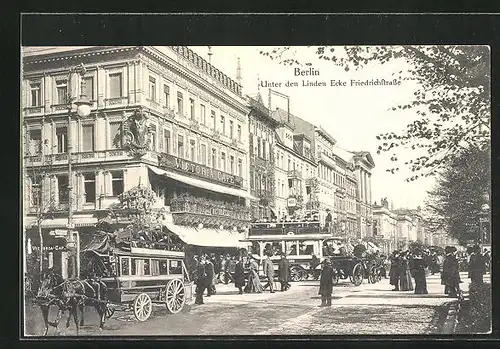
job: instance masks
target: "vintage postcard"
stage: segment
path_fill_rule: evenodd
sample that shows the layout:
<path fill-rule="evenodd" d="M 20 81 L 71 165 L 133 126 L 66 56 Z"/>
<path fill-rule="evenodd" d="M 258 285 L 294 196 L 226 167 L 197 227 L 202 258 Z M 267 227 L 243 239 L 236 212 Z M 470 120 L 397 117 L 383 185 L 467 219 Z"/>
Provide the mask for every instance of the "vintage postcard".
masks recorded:
<path fill-rule="evenodd" d="M 230 336 L 475 334 L 491 332 L 491 208 L 490 129 L 491 113 L 490 48 L 486 46 L 412 46 L 22 46 L 22 176 L 23 336 L 32 338 L 46 336 L 169 336 L 226 335 Z"/>

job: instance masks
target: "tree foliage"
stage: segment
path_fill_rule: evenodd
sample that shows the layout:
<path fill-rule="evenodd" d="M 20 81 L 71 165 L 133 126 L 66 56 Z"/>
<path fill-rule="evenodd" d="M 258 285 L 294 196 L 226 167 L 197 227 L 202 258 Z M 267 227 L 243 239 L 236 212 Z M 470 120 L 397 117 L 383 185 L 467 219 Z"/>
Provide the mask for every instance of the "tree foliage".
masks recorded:
<path fill-rule="evenodd" d="M 483 148 L 487 147 L 490 141 L 490 49 L 486 46 L 348 46 L 341 48 L 320 46 L 309 48 L 315 59 L 328 62 L 343 68 L 347 71 L 371 67 L 397 60 L 406 60 L 405 69 L 394 73 L 396 79 L 416 81 L 418 87 L 414 94 L 413 100 L 406 104 L 393 106 L 391 111 L 412 110 L 415 114 L 415 120 L 407 125 L 405 130 L 384 133 L 376 136 L 379 143 L 377 153 L 392 152 L 391 159 L 395 166 L 386 170 L 392 174 L 399 170 L 398 164 L 402 162 L 414 174 L 406 180 L 412 181 L 424 176 L 433 175 L 464 148 L 473 145 Z M 300 61 L 296 56 L 296 49 L 289 47 L 281 47 L 259 52 L 283 65 L 299 65 L 312 66 L 312 61 Z M 400 160 L 398 154 L 398 148 L 416 150 L 413 157 Z"/>
<path fill-rule="evenodd" d="M 462 151 L 439 172 L 434 189 L 430 191 L 425 213 L 427 228 L 435 232 L 444 231 L 458 240 L 460 244 L 464 245 L 470 240 L 477 240 L 479 232 L 479 221 L 485 204 L 490 204 L 489 195 L 491 188 L 490 155 L 489 149 L 485 150 L 473 146 Z"/>

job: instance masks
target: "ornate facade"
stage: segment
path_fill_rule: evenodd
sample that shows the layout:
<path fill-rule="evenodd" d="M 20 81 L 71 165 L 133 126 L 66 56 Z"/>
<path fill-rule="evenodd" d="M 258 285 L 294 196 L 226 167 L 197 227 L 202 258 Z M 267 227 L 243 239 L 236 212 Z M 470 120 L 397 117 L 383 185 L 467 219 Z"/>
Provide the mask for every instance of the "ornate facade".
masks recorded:
<path fill-rule="evenodd" d="M 271 117 L 269 111 L 263 104 L 261 95 L 249 96 L 247 102 L 250 110 L 249 117 L 249 146 L 250 186 L 251 194 L 260 200 L 252 202 L 252 218 L 255 220 L 270 219 L 277 218 L 276 211 L 276 177 L 275 173 L 276 159 L 276 129 L 279 124 L 275 119 Z"/>
<path fill-rule="evenodd" d="M 241 93 L 241 86 L 188 48 L 180 46 L 158 47 L 139 46 L 135 47 L 103 47 L 24 49 L 23 54 L 23 78 L 22 85 L 25 180 L 25 228 L 33 230 L 40 201 L 56 209 L 52 219 L 45 219 L 42 224 L 44 230 L 54 233 L 53 229 L 67 228 L 68 187 L 72 186 L 75 229 L 80 232 L 79 239 L 88 240 L 86 227 L 94 227 L 96 213 L 110 207 L 121 193 L 138 185 L 148 186 L 154 190 L 157 196 L 156 208 L 165 210 L 165 220 L 174 227 L 186 224 L 209 227 L 232 231 L 242 229 L 250 222 L 249 201 L 248 126 L 247 105 Z M 85 93 L 92 103 L 90 116 L 83 119 L 76 116 L 67 99 L 81 94 L 78 74 L 69 74 L 70 68 L 81 63 L 85 65 Z M 68 178 L 68 147 L 72 150 L 73 176 Z M 201 201 L 196 204 L 180 204 L 183 199 L 191 196 Z M 65 253 L 50 258 L 58 259 L 65 275 Z M 238 211 L 238 215 L 224 213 L 231 209 Z"/>

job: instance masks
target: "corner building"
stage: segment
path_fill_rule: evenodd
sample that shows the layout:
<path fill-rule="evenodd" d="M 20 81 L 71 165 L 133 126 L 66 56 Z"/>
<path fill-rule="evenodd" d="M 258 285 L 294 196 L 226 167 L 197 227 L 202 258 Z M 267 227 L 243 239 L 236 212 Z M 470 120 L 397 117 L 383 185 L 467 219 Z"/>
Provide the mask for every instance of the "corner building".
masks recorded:
<path fill-rule="evenodd" d="M 37 244 L 37 207 L 50 205 L 54 214 L 50 219 L 44 219 L 41 225 L 44 236 L 44 257 L 66 277 L 72 273 L 67 261 L 68 247 L 62 234 L 56 230 L 68 228 L 68 184 L 73 186 L 74 229 L 82 247 L 92 238 L 91 233 L 97 221 L 96 216 L 118 201 L 119 194 L 138 185 L 148 186 L 156 192 L 156 209 L 163 212 L 165 227 L 187 244 L 201 246 L 235 246 L 250 219 L 249 171 L 248 156 L 248 112 L 240 85 L 188 48 L 181 46 L 136 46 L 132 47 L 80 47 L 24 48 L 23 53 L 22 95 L 24 150 L 24 205 L 26 234 L 33 247 Z M 87 118 L 69 117 L 67 96 L 76 97 L 81 94 L 79 74 L 68 75 L 69 69 L 84 63 L 86 96 L 92 101 L 91 115 Z M 73 177 L 68 179 L 68 145 L 72 146 Z"/>

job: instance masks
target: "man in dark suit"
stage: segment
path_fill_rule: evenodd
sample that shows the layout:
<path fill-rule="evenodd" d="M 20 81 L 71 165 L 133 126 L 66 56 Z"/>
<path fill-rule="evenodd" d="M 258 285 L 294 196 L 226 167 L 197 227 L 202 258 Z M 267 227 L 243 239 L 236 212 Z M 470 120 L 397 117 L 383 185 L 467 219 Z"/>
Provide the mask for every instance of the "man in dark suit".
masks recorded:
<path fill-rule="evenodd" d="M 203 294 L 208 285 L 207 278 L 207 276 L 205 272 L 205 259 L 202 255 L 195 271 L 194 272 L 194 281 L 196 285 L 195 294 L 196 292 L 195 304 L 199 305 L 204 304 L 203 298 Z"/>
<path fill-rule="evenodd" d="M 333 268 L 330 259 L 326 258 L 323 262 L 323 267 L 321 271 L 319 295 L 321 295 L 322 302 L 320 306 L 331 306 L 332 304 L 333 278 Z"/>
<path fill-rule="evenodd" d="M 291 286 L 288 281 L 289 281 L 289 269 L 290 267 L 289 262 L 286 257 L 284 253 L 281 253 L 281 258 L 279 262 L 279 270 L 278 268 L 279 279 L 281 286 L 281 291 L 287 291 Z"/>
<path fill-rule="evenodd" d="M 477 244 L 473 249 L 470 258 L 469 264 L 468 266 L 469 276 L 471 280 L 471 283 L 479 284 L 483 284 L 483 276 L 486 270 L 486 264 L 480 248 Z"/>
<path fill-rule="evenodd" d="M 270 291 L 270 293 L 274 293 L 274 267 L 273 263 L 270 258 L 269 254 L 267 254 L 266 257 L 263 262 L 263 271 L 266 276 L 267 280 L 267 282 L 264 286 L 263 288 L 266 289 L 269 285 Z"/>
<path fill-rule="evenodd" d="M 209 297 L 212 295 L 216 294 L 216 291 L 214 282 L 214 278 L 215 274 L 214 265 L 210 259 L 206 256 L 205 261 L 206 259 L 205 266 L 205 272 L 207 276 L 207 297 Z"/>

